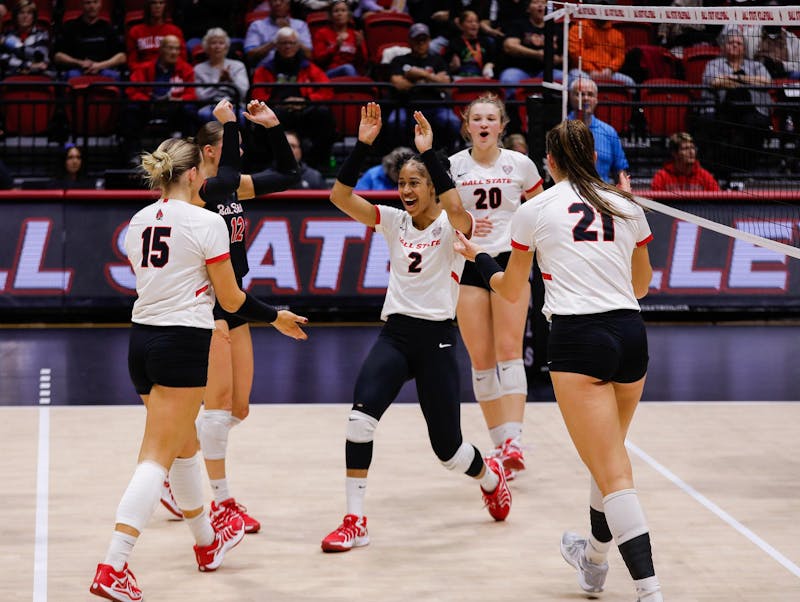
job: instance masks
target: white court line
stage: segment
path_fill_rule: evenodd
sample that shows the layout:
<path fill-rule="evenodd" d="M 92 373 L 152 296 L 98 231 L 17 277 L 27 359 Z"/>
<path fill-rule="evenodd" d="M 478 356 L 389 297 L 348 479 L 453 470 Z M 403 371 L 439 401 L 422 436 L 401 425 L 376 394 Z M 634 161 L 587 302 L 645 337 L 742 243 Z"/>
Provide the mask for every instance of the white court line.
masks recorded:
<path fill-rule="evenodd" d="M 653 458 L 634 444 L 626 440 L 627 448 L 695 500 L 745 537 L 765 552 L 794 575 L 800 578 L 800 568 L 777 550 L 714 503 Z"/>
<path fill-rule="evenodd" d="M 33 592 L 33 602 L 47 602 L 48 550 L 49 479 L 50 399 L 50 368 L 42 368 L 40 372 L 38 454 L 36 488 L 36 503 L 35 526 Z"/>

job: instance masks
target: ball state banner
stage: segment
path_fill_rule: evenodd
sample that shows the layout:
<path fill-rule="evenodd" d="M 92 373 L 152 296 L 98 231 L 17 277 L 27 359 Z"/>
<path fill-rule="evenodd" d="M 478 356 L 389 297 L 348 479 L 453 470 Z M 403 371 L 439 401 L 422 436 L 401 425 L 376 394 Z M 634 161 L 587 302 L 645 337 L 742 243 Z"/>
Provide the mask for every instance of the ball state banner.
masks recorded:
<path fill-rule="evenodd" d="M 7 191 L 0 199 L 4 219 L 0 223 L 0 313 L 27 309 L 63 311 L 93 309 L 112 310 L 130 308 L 135 296 L 133 273 L 123 252 L 123 241 L 129 218 L 151 198 L 142 194 L 68 191 L 26 196 Z M 275 302 L 289 304 L 298 310 L 344 308 L 351 312 L 363 309 L 365 317 L 376 318 L 389 279 L 388 252 L 383 236 L 342 214 L 327 201 L 327 194 L 296 192 L 246 202 L 250 272 L 243 282 L 246 290 Z M 647 215 L 655 238 L 649 246 L 654 272 L 649 295 L 642 302 L 643 309 L 653 312 L 725 309 L 800 309 L 800 261 L 652 211 Z M 758 211 L 768 222 L 783 221 L 798 229 L 796 208 L 774 205 L 765 213 L 765 203 L 759 203 Z M 726 225 L 753 231 L 764 229 L 750 217 Z M 390 203 L 395 194 L 369 195 L 372 201 Z M 737 206 L 740 215 L 754 214 L 741 204 Z"/>

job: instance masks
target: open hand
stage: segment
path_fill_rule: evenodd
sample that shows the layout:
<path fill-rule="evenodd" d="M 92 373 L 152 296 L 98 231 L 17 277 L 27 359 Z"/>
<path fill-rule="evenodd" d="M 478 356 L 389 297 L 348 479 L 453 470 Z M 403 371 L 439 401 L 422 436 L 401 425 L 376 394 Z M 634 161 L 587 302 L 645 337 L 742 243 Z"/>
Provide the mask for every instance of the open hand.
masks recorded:
<path fill-rule="evenodd" d="M 358 131 L 358 140 L 366 144 L 371 145 L 377 137 L 381 129 L 382 123 L 380 106 L 374 102 L 370 102 L 361 108 L 361 118 Z"/>
<path fill-rule="evenodd" d="M 415 111 L 413 115 L 416 122 L 415 129 L 415 137 L 414 139 L 417 150 L 421 153 L 431 149 L 433 145 L 433 132 L 430 124 L 424 115 L 419 111 Z"/>
<path fill-rule="evenodd" d="M 251 122 L 259 124 L 267 128 L 273 127 L 279 124 L 279 120 L 272 109 L 267 104 L 262 101 L 255 100 L 251 100 L 248 104 L 244 113 L 244 117 Z"/>
<path fill-rule="evenodd" d="M 472 236 L 475 237 L 480 237 L 487 236 L 491 233 L 493 228 L 491 219 L 487 217 L 479 217 L 474 219 L 474 222 Z"/>
<path fill-rule="evenodd" d="M 286 336 L 299 340 L 305 340 L 308 338 L 306 333 L 301 329 L 299 325 L 309 323 L 306 317 L 299 316 L 288 310 L 279 310 L 277 319 L 272 324 L 277 330 Z"/>
<path fill-rule="evenodd" d="M 483 248 L 467 239 L 462 232 L 456 231 L 457 240 L 454 244 L 454 250 L 462 255 L 467 259 L 473 262 L 477 254 L 484 252 Z"/>

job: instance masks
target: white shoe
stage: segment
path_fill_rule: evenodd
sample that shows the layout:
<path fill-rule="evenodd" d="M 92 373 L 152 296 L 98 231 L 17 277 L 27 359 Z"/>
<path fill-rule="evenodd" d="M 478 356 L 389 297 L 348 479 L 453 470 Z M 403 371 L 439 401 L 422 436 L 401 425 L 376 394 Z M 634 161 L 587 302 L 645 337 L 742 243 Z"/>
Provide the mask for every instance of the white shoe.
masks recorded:
<path fill-rule="evenodd" d="M 596 564 L 587 560 L 585 554 L 585 547 L 588 542 L 577 534 L 566 531 L 562 536 L 560 547 L 562 556 L 567 562 L 577 570 L 579 586 L 585 591 L 591 593 L 598 593 L 603 591 L 604 584 L 609 568 L 608 563 Z"/>

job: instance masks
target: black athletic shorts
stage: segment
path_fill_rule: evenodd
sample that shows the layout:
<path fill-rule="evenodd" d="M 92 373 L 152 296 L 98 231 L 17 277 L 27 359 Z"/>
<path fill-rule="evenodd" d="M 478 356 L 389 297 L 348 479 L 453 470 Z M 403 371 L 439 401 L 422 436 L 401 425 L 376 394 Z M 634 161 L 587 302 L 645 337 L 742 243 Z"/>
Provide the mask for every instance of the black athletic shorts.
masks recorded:
<path fill-rule="evenodd" d="M 477 269 L 476 264 L 472 261 L 466 261 L 459 283 L 462 285 L 476 286 L 487 290 L 491 290 Z M 503 269 L 506 269 L 510 256 L 510 251 L 501 253 L 494 257 L 494 258 Z"/>
<path fill-rule="evenodd" d="M 649 358 L 645 325 L 639 311 L 627 309 L 596 314 L 563 316 L 553 315 L 548 344 L 548 360 L 549 370 L 584 374 L 605 381 L 628 383 L 637 381 L 646 375 Z"/>
<path fill-rule="evenodd" d="M 218 301 L 215 301 L 213 312 L 214 320 L 225 320 L 228 325 L 229 330 L 232 330 L 247 323 L 248 321 L 234 314 L 229 313 L 222 308 Z M 237 277 L 237 283 L 240 289 L 242 289 L 242 279 Z"/>
<path fill-rule="evenodd" d="M 134 323 L 131 328 L 128 361 L 129 373 L 137 393 L 147 395 L 154 384 L 172 387 L 204 387 L 207 382 L 208 360 L 212 329 L 207 329 L 178 326 L 151 326 Z"/>

